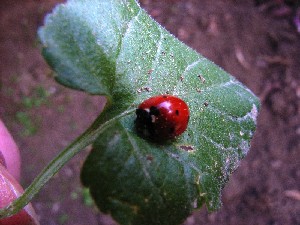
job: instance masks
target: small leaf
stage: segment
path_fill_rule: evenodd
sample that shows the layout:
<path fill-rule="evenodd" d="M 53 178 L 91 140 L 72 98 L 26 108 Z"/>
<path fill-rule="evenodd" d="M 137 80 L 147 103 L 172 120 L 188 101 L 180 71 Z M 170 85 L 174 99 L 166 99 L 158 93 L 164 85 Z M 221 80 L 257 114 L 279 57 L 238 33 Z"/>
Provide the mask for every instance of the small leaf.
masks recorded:
<path fill-rule="evenodd" d="M 146 14 L 134 0 L 70 0 L 66 4 L 60 5 L 46 18 L 46 25 L 38 31 L 44 47 L 44 56 L 57 73 L 56 79 L 64 85 L 91 93 L 108 96 L 108 104 L 96 122 L 95 126 L 111 121 L 95 142 L 93 148 L 84 165 L 81 178 L 84 185 L 88 187 L 97 205 L 103 212 L 110 213 L 121 224 L 180 224 L 193 210 L 201 207 L 204 202 L 210 211 L 218 209 L 220 205 L 220 193 L 231 174 L 248 151 L 255 127 L 256 116 L 259 105 L 258 99 L 245 87 L 217 66 L 176 39 Z M 191 114 L 190 122 L 187 131 L 174 141 L 159 144 L 151 143 L 137 136 L 134 127 L 135 114 L 131 114 L 112 120 L 124 112 L 136 108 L 139 103 L 149 97 L 165 93 L 173 94 L 185 100 L 189 106 Z"/>

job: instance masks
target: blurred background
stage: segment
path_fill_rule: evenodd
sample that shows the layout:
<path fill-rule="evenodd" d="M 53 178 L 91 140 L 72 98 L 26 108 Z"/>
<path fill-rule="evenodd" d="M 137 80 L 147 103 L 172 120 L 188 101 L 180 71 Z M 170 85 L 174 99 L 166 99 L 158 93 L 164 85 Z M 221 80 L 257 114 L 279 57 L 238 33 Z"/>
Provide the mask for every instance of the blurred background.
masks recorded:
<path fill-rule="evenodd" d="M 269 0 L 164 0 L 140 0 L 141 5 L 151 16 L 182 41 L 226 70 L 251 89 L 261 100 L 262 106 L 258 120 L 257 132 L 252 142 L 251 151 L 231 177 L 223 192 L 223 206 L 219 211 L 208 214 L 205 207 L 197 211 L 186 220 L 185 225 L 218 225 L 237 224 L 300 225 L 300 18 L 299 1 Z M 54 81 L 52 72 L 41 56 L 36 31 L 43 23 L 44 16 L 58 3 L 64 1 L 52 0 L 1 0 L 0 13 L 0 116 L 12 133 L 21 151 L 22 157 L 22 186 L 27 187 L 47 163 L 62 149 L 87 128 L 100 112 L 105 101 L 102 97 L 90 96 L 83 93 L 65 88 Z M 78 225 L 115 224 L 111 218 L 98 212 L 94 207 L 88 195 L 81 185 L 79 178 L 80 168 L 89 149 L 86 149 L 65 166 L 42 190 L 32 201 L 42 225 Z"/>

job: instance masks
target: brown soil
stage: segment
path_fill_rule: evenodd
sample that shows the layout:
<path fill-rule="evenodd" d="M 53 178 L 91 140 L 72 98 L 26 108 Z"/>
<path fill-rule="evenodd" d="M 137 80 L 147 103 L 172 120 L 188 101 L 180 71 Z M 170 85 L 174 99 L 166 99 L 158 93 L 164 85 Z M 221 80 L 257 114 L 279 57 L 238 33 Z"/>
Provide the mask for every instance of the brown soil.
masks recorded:
<path fill-rule="evenodd" d="M 262 102 L 257 131 L 250 152 L 233 175 L 223 192 L 223 207 L 217 212 L 208 214 L 205 207 L 188 218 L 185 225 L 204 224 L 240 224 L 295 225 L 300 224 L 300 67 L 300 37 L 292 21 L 296 9 L 295 5 L 296 1 L 289 1 L 283 8 L 274 4 L 282 1 L 189 0 L 172 0 L 158 1 L 142 0 L 142 5 L 155 19 L 181 40 L 235 76 L 257 94 Z M 0 115 L 13 134 L 22 152 L 23 165 L 22 184 L 26 187 L 41 170 L 57 153 L 85 129 L 100 111 L 103 105 L 103 98 L 89 96 L 79 92 L 70 90 L 57 84 L 53 80 L 50 69 L 41 57 L 36 34 L 37 29 L 42 23 L 45 14 L 51 10 L 58 0 L 2 0 L 0 6 L 0 89 Z M 75 225 L 80 224 L 115 224 L 109 217 L 99 213 L 92 207 L 85 206 L 78 174 L 87 151 L 76 157 L 59 172 L 34 199 L 33 203 L 42 224 L 52 225 L 57 224 Z"/>

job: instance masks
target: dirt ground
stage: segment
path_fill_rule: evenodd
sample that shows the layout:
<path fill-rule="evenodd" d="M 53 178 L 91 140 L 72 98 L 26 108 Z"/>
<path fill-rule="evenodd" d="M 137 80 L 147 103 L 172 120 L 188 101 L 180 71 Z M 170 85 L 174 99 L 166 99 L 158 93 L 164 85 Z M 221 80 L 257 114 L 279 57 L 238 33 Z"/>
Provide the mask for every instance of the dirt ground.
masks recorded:
<path fill-rule="evenodd" d="M 205 207 L 188 218 L 184 225 L 256 224 L 275 225 L 300 225 L 300 219 L 300 35 L 292 21 L 295 14 L 297 1 L 263 0 L 259 1 L 249 0 L 240 1 L 232 0 L 168 0 L 162 1 L 144 0 L 140 3 L 155 19 L 181 40 L 235 76 L 252 90 L 262 100 L 262 106 L 258 120 L 258 128 L 250 152 L 233 175 L 223 192 L 223 207 L 217 212 L 208 214 Z M 51 10 L 58 0 L 1 0 L 0 13 L 0 116 L 13 134 L 21 150 L 22 158 L 22 185 L 26 187 L 49 161 L 88 126 L 101 110 L 105 99 L 98 97 L 93 97 L 61 86 L 53 81 L 51 70 L 41 57 L 36 33 L 37 29 L 43 22 L 44 15 Z M 79 170 L 88 150 L 76 157 L 59 172 L 33 200 L 33 204 L 39 217 L 41 224 L 50 225 L 63 224 L 67 225 L 100 224 L 106 225 L 115 224 L 109 217 L 98 212 L 90 203 L 79 182 Z"/>

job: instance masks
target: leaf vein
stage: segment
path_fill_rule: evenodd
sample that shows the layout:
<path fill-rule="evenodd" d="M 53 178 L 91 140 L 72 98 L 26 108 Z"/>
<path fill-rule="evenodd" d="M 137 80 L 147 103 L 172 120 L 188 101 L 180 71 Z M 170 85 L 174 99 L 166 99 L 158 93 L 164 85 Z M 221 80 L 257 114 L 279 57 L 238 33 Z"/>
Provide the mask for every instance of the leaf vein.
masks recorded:
<path fill-rule="evenodd" d="M 132 23 L 136 20 L 137 21 L 139 20 L 137 19 L 142 11 L 141 9 L 140 9 L 135 16 L 134 16 L 128 21 L 126 25 L 126 29 L 124 31 L 120 36 L 121 37 L 118 44 L 118 51 L 116 55 L 116 61 L 118 61 L 120 56 L 123 43 L 123 42 L 125 38 L 130 32 L 132 27 L 131 28 Z"/>
<path fill-rule="evenodd" d="M 221 149 L 227 151 L 235 151 L 235 148 L 231 147 L 226 147 L 220 143 L 219 143 L 215 141 L 211 138 L 202 133 L 200 135 L 214 146 L 219 149 Z"/>
<path fill-rule="evenodd" d="M 187 72 L 191 69 L 195 67 L 196 65 L 202 61 L 202 59 L 198 59 L 198 60 L 193 62 L 186 66 L 185 70 L 183 71 L 183 75 L 187 73 L 185 72 Z"/>
<path fill-rule="evenodd" d="M 184 166 L 185 163 L 191 167 L 193 169 L 201 176 L 203 173 L 200 168 L 199 168 L 195 165 L 193 164 L 189 161 L 187 161 L 187 162 L 182 159 L 181 160 L 181 156 L 172 152 L 171 152 L 166 149 L 167 154 L 174 159 Z"/>
<path fill-rule="evenodd" d="M 160 195 L 160 191 L 159 187 L 157 187 L 153 181 L 151 176 L 146 167 L 145 166 L 145 165 L 142 154 L 139 152 L 139 148 L 136 142 L 135 141 L 126 129 L 125 127 L 124 130 L 132 147 L 133 151 L 135 154 L 142 168 L 142 170 L 145 176 L 149 182 L 155 190 L 161 201 L 162 204 L 164 202 L 162 196 Z"/>
<path fill-rule="evenodd" d="M 234 84 L 238 84 L 238 82 L 232 79 L 231 79 L 228 81 L 224 82 L 208 86 L 207 88 L 202 89 L 202 92 L 209 92 L 217 88 L 227 87 Z"/>

